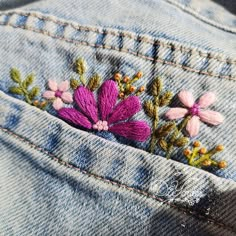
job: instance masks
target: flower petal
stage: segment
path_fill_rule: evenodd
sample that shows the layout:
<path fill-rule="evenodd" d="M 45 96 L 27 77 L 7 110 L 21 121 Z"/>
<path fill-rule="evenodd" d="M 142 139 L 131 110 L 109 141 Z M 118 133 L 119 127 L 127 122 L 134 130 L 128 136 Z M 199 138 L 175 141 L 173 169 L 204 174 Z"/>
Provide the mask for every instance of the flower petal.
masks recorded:
<path fill-rule="evenodd" d="M 131 140 L 140 141 L 144 141 L 150 136 L 151 130 L 147 123 L 143 121 L 128 121 L 130 122 L 125 122 L 113 125 L 114 126 L 109 127 L 109 131 L 124 137 Z"/>
<path fill-rule="evenodd" d="M 198 102 L 199 106 L 202 108 L 206 108 L 212 104 L 216 101 L 216 97 L 214 93 L 210 92 L 205 93 L 203 96 L 201 96 Z"/>
<path fill-rule="evenodd" d="M 66 103 L 72 103 L 73 102 L 73 98 L 71 93 L 69 92 L 63 92 L 61 96 L 61 99 Z"/>
<path fill-rule="evenodd" d="M 96 103 L 93 92 L 91 91 L 87 88 L 83 86 L 81 86 L 75 90 L 74 94 L 75 100 L 81 110 L 84 114 L 85 115 L 95 123 L 98 121 L 98 113 Z"/>
<path fill-rule="evenodd" d="M 53 80 L 49 80 L 48 82 L 48 86 L 52 91 L 56 91 L 58 89 L 57 82 Z"/>
<path fill-rule="evenodd" d="M 186 115 L 188 114 L 188 110 L 184 108 L 182 108 L 176 107 L 178 108 L 173 108 L 169 109 L 165 115 L 168 119 L 172 120 L 182 118 Z"/>
<path fill-rule="evenodd" d="M 222 123 L 223 123 L 224 119 L 224 117 L 218 112 L 217 112 L 210 110 L 207 110 L 203 111 L 199 111 L 199 116 L 201 120 L 202 121 L 212 125 L 218 125 Z"/>
<path fill-rule="evenodd" d="M 99 91 L 98 100 L 99 109 L 100 115 L 102 120 L 107 120 L 108 116 L 111 112 L 116 103 L 118 94 L 118 90 L 116 82 L 112 80 L 106 80 L 102 85 Z"/>
<path fill-rule="evenodd" d="M 63 107 L 63 103 L 61 99 L 61 98 L 58 97 L 54 100 L 53 105 L 54 109 L 57 110 L 61 109 Z"/>
<path fill-rule="evenodd" d="M 191 138 L 192 137 L 197 136 L 199 132 L 200 126 L 200 120 L 198 116 L 193 116 L 188 122 L 186 128 L 186 129 L 188 132 Z"/>
<path fill-rule="evenodd" d="M 178 95 L 179 99 L 182 103 L 182 104 L 188 108 L 191 108 L 194 104 L 195 101 L 192 93 L 186 90 L 182 90 Z"/>
<path fill-rule="evenodd" d="M 58 86 L 58 90 L 62 92 L 64 92 L 68 90 L 69 88 L 69 81 L 65 80 L 67 81 L 62 81 Z"/>
<path fill-rule="evenodd" d="M 75 109 L 73 108 L 63 108 L 58 111 L 59 118 L 60 117 L 66 121 L 67 121 L 76 125 L 78 125 L 88 129 L 91 129 L 92 127 L 92 125 L 90 121 L 81 113 Z"/>
<path fill-rule="evenodd" d="M 126 99 L 122 101 L 114 107 L 113 111 L 108 119 L 108 123 L 111 124 L 130 118 L 135 114 L 141 110 L 141 104 L 140 99 L 136 96 L 131 96 Z"/>
<path fill-rule="evenodd" d="M 55 92 L 53 91 L 48 91 L 50 90 L 46 91 L 43 93 L 43 97 L 47 99 L 51 99 L 55 98 Z"/>

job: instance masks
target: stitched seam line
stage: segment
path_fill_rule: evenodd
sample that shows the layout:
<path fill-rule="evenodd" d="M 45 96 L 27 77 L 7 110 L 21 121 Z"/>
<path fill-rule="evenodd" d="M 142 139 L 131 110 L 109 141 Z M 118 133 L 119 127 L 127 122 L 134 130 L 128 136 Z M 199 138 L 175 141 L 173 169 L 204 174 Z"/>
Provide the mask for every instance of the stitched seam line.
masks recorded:
<path fill-rule="evenodd" d="M 51 160 L 55 161 L 61 165 L 79 172 L 88 176 L 99 180 L 105 183 L 111 184 L 120 188 L 123 188 L 141 195 L 152 199 L 165 204 L 178 210 L 183 212 L 183 213 L 191 215 L 203 220 L 207 220 L 208 223 L 211 223 L 218 226 L 231 231 L 235 232 L 233 228 L 215 220 L 210 218 L 208 218 L 196 212 L 192 211 L 186 209 L 173 204 L 165 200 L 145 191 L 130 187 L 125 184 L 110 180 L 103 177 L 79 168 L 64 161 L 59 158 L 55 155 L 44 149 L 36 145 L 27 139 L 17 134 L 12 131 L 7 129 L 0 126 L 0 130 L 1 130 L 5 133 L 12 136 L 22 142 L 28 145 L 32 148 L 48 156 Z"/>
<path fill-rule="evenodd" d="M 188 71 L 209 76 L 214 77 L 232 80 L 236 80 L 236 77 L 229 76 L 225 76 L 204 71 L 194 69 L 190 67 L 179 64 L 164 60 L 156 58 L 148 57 L 139 53 L 135 52 L 134 52 L 129 49 L 122 48 L 122 49 L 111 46 L 109 46 L 102 44 L 93 44 L 86 42 L 70 39 L 52 34 L 45 30 L 38 30 L 34 28 L 30 27 L 22 26 L 12 24 L 8 24 L 5 26 L 10 26 L 15 28 L 19 28 L 32 31 L 32 32 L 41 33 L 44 35 L 46 35 L 56 39 L 62 40 L 66 42 L 81 45 L 89 46 L 97 48 L 103 48 L 131 54 L 144 59 L 152 61 L 159 62 L 163 64 L 171 65 Z M 5 25 L 4 23 L 0 23 L 0 25 Z"/>
<path fill-rule="evenodd" d="M 56 20 L 55 18 L 48 16 L 43 16 L 39 14 L 34 12 L 30 12 L 30 13 L 14 11 L 15 12 L 11 12 L 0 14 L 0 16 L 2 15 L 11 16 L 15 14 L 28 17 L 29 16 L 35 17 L 41 20 L 50 21 L 54 23 L 63 25 L 64 26 L 68 26 L 68 25 L 77 30 L 89 32 L 99 33 L 105 35 L 111 35 L 115 36 L 120 37 L 120 36 L 136 40 L 137 41 L 147 43 L 153 45 L 158 45 L 178 51 L 186 53 L 191 53 L 191 55 L 195 53 L 199 55 L 200 57 L 210 59 L 214 59 L 217 61 L 230 64 L 235 64 L 236 66 L 236 61 L 234 60 L 228 59 L 224 60 L 219 56 L 214 56 L 210 53 L 201 52 L 201 51 L 194 49 L 186 49 L 186 48 L 182 46 L 177 47 L 179 46 L 174 45 L 174 43 L 169 43 L 162 42 L 159 40 L 153 40 L 149 39 L 144 36 L 135 36 L 130 34 L 126 32 L 118 32 L 107 30 L 108 29 L 101 30 L 94 28 L 75 25 L 75 23 L 67 22 L 58 19 Z"/>
<path fill-rule="evenodd" d="M 200 14 L 198 10 L 198 9 L 191 7 L 187 6 L 187 7 L 178 2 L 174 0 L 167 0 L 168 3 L 172 4 L 182 10 L 198 19 L 208 24 L 218 28 L 225 31 L 230 32 L 235 34 L 236 33 L 236 29 L 232 27 L 218 23 L 216 21 L 209 19 L 205 16 Z"/>

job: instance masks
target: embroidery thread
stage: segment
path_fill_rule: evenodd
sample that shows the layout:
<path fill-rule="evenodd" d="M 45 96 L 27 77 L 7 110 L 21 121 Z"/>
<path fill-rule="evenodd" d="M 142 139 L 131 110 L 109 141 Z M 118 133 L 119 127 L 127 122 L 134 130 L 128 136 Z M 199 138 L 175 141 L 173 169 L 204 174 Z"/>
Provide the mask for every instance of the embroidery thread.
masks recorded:
<path fill-rule="evenodd" d="M 100 88 L 98 96 L 98 103 L 96 104 L 95 98 L 93 92 L 86 87 L 82 85 L 77 88 L 74 93 L 74 99 L 80 110 L 80 111 L 73 108 L 63 108 L 58 111 L 58 115 L 63 119 L 75 125 L 78 125 L 87 129 L 94 129 L 99 131 L 104 130 L 109 131 L 113 133 L 135 141 L 145 141 L 149 137 L 150 133 L 150 128 L 146 122 L 142 121 L 128 121 L 131 117 L 141 110 L 141 102 L 137 96 L 130 96 L 120 102 L 116 105 L 117 100 L 118 96 L 118 89 L 116 83 L 112 80 L 106 80 Z"/>
<path fill-rule="evenodd" d="M 53 101 L 53 106 L 55 110 L 58 110 L 62 108 L 63 106 L 63 102 L 66 103 L 71 103 L 73 102 L 73 98 L 71 93 L 69 92 L 67 92 L 69 88 L 69 83 L 68 81 L 64 81 L 59 84 L 57 84 L 57 82 L 53 80 L 49 80 L 48 82 L 48 86 L 50 90 L 48 90 L 43 93 L 43 97 L 45 98 Z"/>
<path fill-rule="evenodd" d="M 18 69 L 14 68 L 13 67 L 10 71 L 10 76 L 11 80 L 17 84 L 17 86 L 13 86 L 9 87 L 9 92 L 16 95 L 20 95 L 23 96 L 25 101 L 29 104 L 37 107 L 41 109 L 45 109 L 47 104 L 46 101 L 39 101 L 35 99 L 38 95 L 39 95 L 40 91 L 39 87 L 35 86 L 30 89 L 29 88 L 33 83 L 35 79 L 35 77 L 32 73 L 28 75 L 25 79 L 26 80 L 22 80 L 20 71 Z"/>
<path fill-rule="evenodd" d="M 131 78 L 118 72 L 115 73 L 112 79 L 106 80 L 100 87 L 101 78 L 98 74 L 94 74 L 90 79 L 86 79 L 87 64 L 83 58 L 79 58 L 75 61 L 74 70 L 79 78 L 73 78 L 69 81 L 63 81 L 57 85 L 57 81 L 48 80 L 48 89 L 43 93 L 42 97 L 52 102 L 52 106 L 56 110 L 59 117 L 72 124 L 89 130 L 110 132 L 128 139 L 141 142 L 146 141 L 151 134 L 149 148 L 149 152 L 154 153 L 156 148 L 161 148 L 166 154 L 167 159 L 171 158 L 175 149 L 188 146 L 191 137 L 195 136 L 199 133 L 200 121 L 204 122 L 211 125 L 219 125 L 224 121 L 224 117 L 220 113 L 206 109 L 217 100 L 215 96 L 211 91 L 204 94 L 196 103 L 191 92 L 183 90 L 178 94 L 179 99 L 184 107 L 180 107 L 170 108 L 165 115 L 171 121 L 163 122 L 159 125 L 160 116 L 159 113 L 160 108 L 170 105 L 173 95 L 171 91 L 163 91 L 163 85 L 162 80 L 158 77 L 154 80 L 151 86 L 151 93 L 152 99 L 145 101 L 143 107 L 145 112 L 152 122 L 152 130 L 145 121 L 132 120 L 133 116 L 142 109 L 142 104 L 138 96 L 145 91 L 145 85 L 136 89 L 135 84 L 144 74 L 140 71 Z M 187 160 L 189 165 L 199 168 L 212 167 L 217 167 L 222 169 L 227 167 L 227 162 L 223 160 L 219 161 L 212 159 L 214 155 L 224 150 L 223 145 L 218 145 L 214 148 L 208 151 L 199 141 L 195 141 L 192 145 L 193 147 L 185 149 L 183 153 Z M 36 86 L 29 89 L 35 78 L 33 74 L 29 74 L 23 81 L 19 70 L 12 68 L 10 72 L 10 78 L 19 86 L 13 86 L 9 88 L 9 92 L 23 96 L 26 102 L 41 109 L 47 109 L 47 104 L 46 100 L 35 100 L 41 90 Z M 76 105 L 73 107 L 63 107 L 64 103 Z M 94 91 L 98 89 L 97 101 L 96 102 Z M 189 135 L 189 138 L 185 134 L 185 129 Z M 73 94 L 68 90 L 73 89 Z M 179 123 L 178 119 L 182 119 Z"/>
<path fill-rule="evenodd" d="M 194 166 L 199 168 L 210 167 L 217 167 L 221 169 L 223 169 L 227 167 L 227 162 L 223 160 L 219 161 L 213 160 L 212 157 L 216 154 L 223 151 L 224 150 L 224 146 L 222 145 L 218 145 L 214 148 L 208 151 L 205 147 L 203 147 L 199 141 L 195 141 L 193 144 L 193 146 L 192 150 L 188 149 L 186 149 L 184 150 L 184 154 L 186 157 L 189 165 Z"/>
<path fill-rule="evenodd" d="M 144 109 L 146 113 L 152 120 L 152 133 L 149 150 L 152 154 L 153 153 L 157 142 L 159 139 L 165 137 L 172 130 L 173 126 L 173 124 L 168 124 L 161 129 L 157 129 L 159 120 L 159 107 L 167 106 L 170 102 L 172 97 L 173 96 L 171 92 L 169 91 L 163 93 L 162 91 L 163 89 L 163 85 L 161 80 L 158 76 L 153 82 L 151 88 L 151 94 L 153 98 L 153 100 L 151 100 L 145 101 L 144 105 Z"/>
<path fill-rule="evenodd" d="M 132 79 L 128 76 L 127 75 L 123 77 L 122 76 L 119 72 L 115 73 L 114 75 L 114 79 L 117 83 L 119 88 L 119 97 L 120 99 L 124 99 L 128 96 L 130 95 L 134 95 L 138 96 L 145 91 L 145 86 L 142 86 L 137 89 L 134 85 L 134 83 L 140 79 L 143 75 L 144 74 L 140 71 L 134 75 Z"/>
<path fill-rule="evenodd" d="M 172 108 L 166 113 L 166 117 L 171 120 L 179 119 L 187 116 L 191 116 L 186 125 L 186 129 L 190 136 L 191 137 L 195 137 L 199 133 L 200 125 L 200 120 L 211 125 L 218 125 L 224 122 L 224 118 L 220 113 L 210 110 L 202 110 L 205 109 L 216 101 L 216 98 L 214 93 L 210 92 L 205 93 L 202 97 L 201 96 L 198 102 L 194 102 L 194 98 L 191 92 L 184 90 L 178 94 L 179 99 L 186 108 L 176 107 L 178 108 Z"/>

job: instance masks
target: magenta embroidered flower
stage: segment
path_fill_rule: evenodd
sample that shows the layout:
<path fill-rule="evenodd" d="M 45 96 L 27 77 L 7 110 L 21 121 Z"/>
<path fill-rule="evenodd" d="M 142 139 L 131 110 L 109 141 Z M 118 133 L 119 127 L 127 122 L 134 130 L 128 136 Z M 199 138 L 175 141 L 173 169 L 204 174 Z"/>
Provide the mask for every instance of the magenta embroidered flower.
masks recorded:
<path fill-rule="evenodd" d="M 99 92 L 98 97 L 98 103 L 96 104 L 95 98 L 93 92 L 84 86 L 81 86 L 75 90 L 74 97 L 75 101 L 79 107 L 80 111 L 73 108 L 63 108 L 58 111 L 59 116 L 65 120 L 76 125 L 78 125 L 88 129 L 92 129 L 100 131 L 103 130 L 111 132 L 132 140 L 141 141 L 145 141 L 150 135 L 150 128 L 146 122 L 142 121 L 128 121 L 132 116 L 141 110 L 141 104 L 139 98 L 136 96 L 130 96 L 122 101 L 116 105 L 118 94 L 118 90 L 117 86 L 115 82 L 111 80 L 106 80 L 102 85 Z"/>
<path fill-rule="evenodd" d="M 178 96 L 180 100 L 186 108 L 182 108 L 178 107 L 176 108 L 172 108 L 166 113 L 166 117 L 171 120 L 182 118 L 186 116 L 190 115 L 191 117 L 187 124 L 186 129 L 191 137 L 192 137 L 196 136 L 199 132 L 200 126 L 200 120 L 203 122 L 213 125 L 217 125 L 221 124 L 224 120 L 224 118 L 220 113 L 210 110 L 202 110 L 213 104 L 216 100 L 216 98 L 214 93 L 210 92 L 205 93 L 199 100 L 198 102 L 195 102 L 194 98 L 191 92 L 184 90 L 180 92 Z"/>
<path fill-rule="evenodd" d="M 71 93 L 66 91 L 69 89 L 69 83 L 68 81 L 64 81 L 62 82 L 58 85 L 56 81 L 50 80 L 48 82 L 48 88 L 49 86 L 50 90 L 44 92 L 43 97 L 47 99 L 54 99 L 53 104 L 54 109 L 57 110 L 61 109 L 63 106 L 63 102 L 66 103 L 71 103 L 73 102 L 73 98 Z"/>

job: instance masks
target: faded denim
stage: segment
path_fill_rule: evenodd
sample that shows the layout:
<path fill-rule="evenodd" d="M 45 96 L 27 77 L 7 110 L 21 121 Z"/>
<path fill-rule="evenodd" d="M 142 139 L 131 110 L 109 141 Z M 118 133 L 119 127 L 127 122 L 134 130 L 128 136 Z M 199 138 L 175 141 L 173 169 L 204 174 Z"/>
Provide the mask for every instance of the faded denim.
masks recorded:
<path fill-rule="evenodd" d="M 215 1 L 179 0 L 134 0 L 106 1 L 78 0 L 12 1 L 0 0 L 0 159 L 0 235 L 158 235 L 236 235 L 236 124 L 235 120 L 236 88 L 236 19 L 233 9 L 225 9 Z M 174 160 L 166 160 L 161 152 L 156 152 L 154 156 L 146 152 L 148 143 L 131 142 L 114 136 L 101 134 L 102 137 L 72 127 L 57 117 L 53 109 L 44 112 L 27 104 L 18 96 L 13 96 L 7 92 L 11 82 L 9 78 L 10 67 L 17 67 L 25 75 L 34 71 L 37 78 L 35 83 L 44 91 L 48 80 L 53 78 L 59 82 L 71 78 L 73 61 L 79 56 L 84 57 L 88 64 L 88 75 L 98 72 L 104 80 L 109 79 L 116 70 L 130 75 L 140 70 L 144 71 L 144 79 L 139 82 L 149 84 L 158 74 L 164 78 L 166 88 L 171 90 L 176 94 L 183 88 L 191 90 L 197 98 L 207 90 L 215 92 L 218 98 L 213 108 L 226 116 L 224 124 L 218 127 L 212 127 L 202 124 L 199 136 L 202 142 L 212 146 L 221 142 L 226 147 L 224 158 L 230 166 L 224 170 L 203 171 L 186 165 L 182 153 L 175 153 Z M 134 118 L 148 120 L 144 113 L 140 112 Z M 143 101 L 147 99 L 147 95 L 141 97 Z"/>

